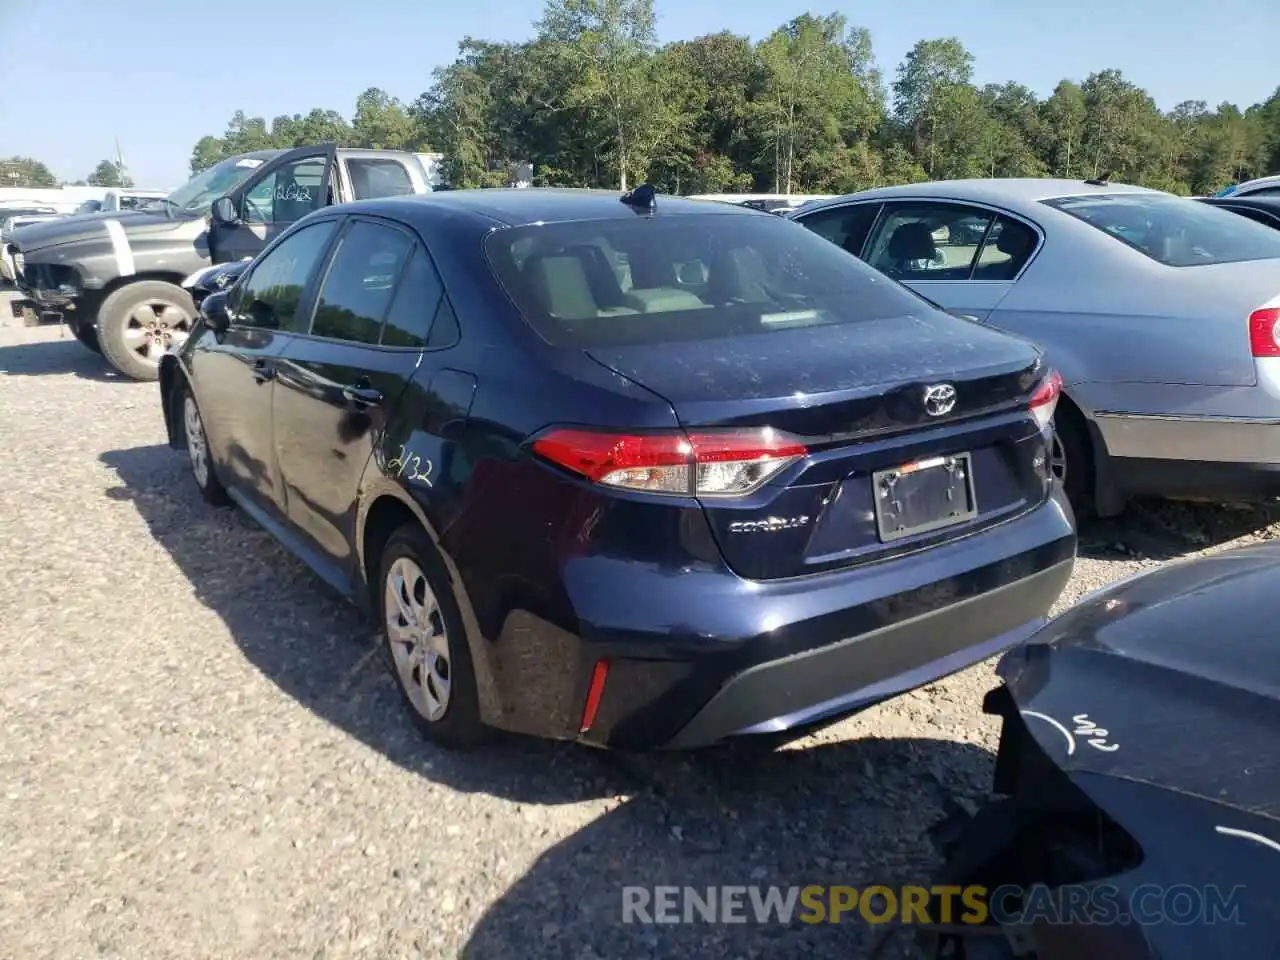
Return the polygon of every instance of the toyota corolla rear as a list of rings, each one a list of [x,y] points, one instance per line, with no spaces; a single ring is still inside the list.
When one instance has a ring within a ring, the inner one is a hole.
[[[550,396],[574,396],[528,436],[516,472],[493,490],[488,517],[524,554],[517,579],[551,611],[563,597],[568,615],[510,614],[493,650],[501,697],[519,702],[518,684],[559,670],[554,689],[537,707],[556,716],[536,731],[622,748],[695,747],[736,735],[787,730],[837,717],[982,661],[1038,629],[1070,576],[1076,547],[1073,519],[1050,477],[1045,450],[1061,381],[1029,343],[942,312],[794,223],[764,214],[698,212],[673,203],[674,210],[493,230],[485,244],[489,262],[523,317],[549,344]],[[503,722],[519,729],[527,706],[515,704]],[[485,406],[483,378],[473,416]]]

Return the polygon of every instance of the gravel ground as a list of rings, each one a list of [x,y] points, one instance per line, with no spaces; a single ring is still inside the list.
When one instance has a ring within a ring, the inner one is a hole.
[[[921,883],[935,858],[923,831],[950,801],[978,800],[988,783],[997,726],[980,713],[980,698],[994,683],[990,664],[903,697],[770,753],[751,746],[631,761],[570,746],[510,740],[465,757],[434,750],[415,735],[374,652],[371,629],[237,510],[214,511],[199,500],[181,457],[165,447],[155,385],[125,382],[58,328],[25,329],[0,327],[0,456],[4,509],[0,514],[0,763],[0,958],[392,958],[851,957],[864,951],[868,931],[860,927],[624,926],[618,922],[623,884]],[[1263,511],[1138,504],[1123,520],[1084,530],[1081,559],[1064,603],[1101,584],[1173,556],[1275,534]]]

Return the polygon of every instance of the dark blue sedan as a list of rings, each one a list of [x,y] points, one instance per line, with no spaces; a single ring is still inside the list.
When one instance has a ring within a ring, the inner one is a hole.
[[[1031,344],[943,312],[803,227],[764,212],[656,196],[646,187],[632,194],[524,189],[450,192],[329,207],[295,223],[204,306],[187,343],[164,358],[159,385],[171,444],[185,450],[205,500],[239,505],[329,582],[378,617],[392,670],[425,735],[452,746],[475,742],[492,727],[625,749],[699,746],[737,735],[794,729],[846,714],[978,662],[1023,639],[1040,624],[1072,573],[1076,543],[1072,514],[1052,480],[1045,447],[1061,381]]]

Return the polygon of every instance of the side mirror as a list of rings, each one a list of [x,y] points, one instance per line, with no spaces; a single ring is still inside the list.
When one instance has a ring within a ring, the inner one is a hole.
[[[200,305],[200,311],[207,325],[218,335],[225,333],[229,327],[231,322],[228,300],[228,292],[224,291],[208,295]]]
[[[211,214],[214,221],[220,224],[229,226],[238,223],[240,219],[234,202],[230,196],[223,196],[214,201],[211,210]]]

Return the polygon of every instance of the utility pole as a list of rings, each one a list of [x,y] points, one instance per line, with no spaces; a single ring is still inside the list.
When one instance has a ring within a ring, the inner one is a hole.
[[[127,173],[122,154],[118,137],[115,137],[115,164],[117,171],[117,176],[121,186],[127,185]]]

